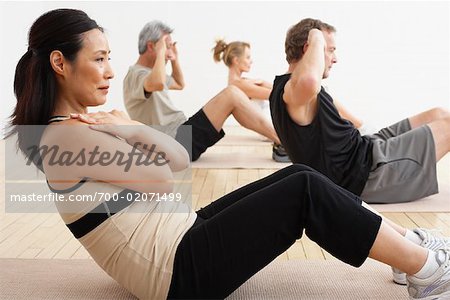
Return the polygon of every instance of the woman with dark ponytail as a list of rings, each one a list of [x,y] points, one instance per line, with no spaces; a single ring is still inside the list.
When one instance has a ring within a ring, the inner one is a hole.
[[[95,29],[103,32],[102,28],[93,20],[88,17],[84,12],[78,10],[58,9],[45,14],[33,24],[29,32],[28,50],[19,61],[16,68],[14,80],[14,90],[17,100],[17,104],[11,117],[11,129],[8,135],[18,132],[19,137],[18,143],[21,150],[27,153],[28,145],[37,145],[40,140],[42,127],[16,127],[13,125],[46,125],[50,117],[55,112],[58,91],[57,86],[57,79],[50,63],[50,54],[54,51],[59,51],[66,61],[73,62],[82,46],[82,34],[90,30]]]
[[[47,124],[48,119],[55,109],[57,92],[57,85],[56,78],[49,59],[50,53],[56,50],[61,52],[67,61],[73,62],[82,46],[82,34],[95,28],[103,33],[103,29],[93,20],[88,17],[84,12],[75,10],[60,9],[44,15],[40,18],[41,22],[35,22],[29,32],[29,43],[28,50],[22,57],[17,65],[15,74],[14,89],[18,102],[12,117],[12,125],[42,125]]]
[[[101,28],[81,10],[60,9],[48,12],[36,20],[29,33],[29,49],[17,65],[14,87],[17,98],[17,105],[11,120],[12,133],[18,132],[19,147],[45,174],[50,189],[61,196],[55,204],[65,224],[101,268],[132,293],[142,299],[186,298],[225,298],[249,278],[287,249],[304,233],[330,253],[347,263],[358,267],[369,256],[411,274],[410,281],[431,272],[437,280],[448,277],[450,252],[446,250],[428,250],[408,241],[402,236],[400,227],[384,222],[380,216],[366,208],[358,197],[338,187],[325,177],[306,166],[293,165],[224,196],[196,212],[174,192],[174,174],[189,167],[189,157],[184,147],[165,134],[127,118],[124,113],[117,111],[87,114],[87,107],[104,104],[113,73],[109,61],[109,46]],[[44,128],[37,137],[21,134],[23,125],[39,125]],[[447,280],[439,285],[439,296],[447,295],[450,288]],[[34,143],[40,150],[31,152],[28,147]]]

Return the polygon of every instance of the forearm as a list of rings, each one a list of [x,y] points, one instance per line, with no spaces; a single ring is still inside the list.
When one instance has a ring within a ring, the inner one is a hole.
[[[354,128],[359,128],[362,126],[363,122],[359,119],[354,116],[344,109],[345,110],[339,110],[339,113],[343,119],[345,119],[351,122],[356,127]]]
[[[162,163],[160,165],[168,164],[172,171],[179,171],[188,167],[190,159],[188,154],[184,147],[168,135],[156,130],[137,121],[130,120],[124,112],[114,110],[108,113],[106,112],[100,112],[88,114],[71,114],[71,118],[77,119],[85,123],[90,124],[91,129],[107,133],[126,141],[129,145],[150,157],[156,162]]]
[[[317,30],[316,32],[309,37],[307,49],[303,56],[296,66],[291,76],[291,79],[294,85],[297,84],[302,85],[309,89],[313,89],[316,94],[320,91],[321,83],[325,67],[325,41],[321,31]]]
[[[146,78],[144,82],[144,88],[146,92],[151,92],[161,90],[163,90],[166,79],[165,61],[164,57],[158,56],[153,67],[151,72]]]
[[[347,120],[351,122],[356,127],[354,128],[359,128],[361,127],[363,123],[360,119],[356,117],[352,114],[339,102],[335,100],[334,99],[334,103],[339,113],[339,114],[342,118]]]
[[[262,82],[261,86],[270,90],[272,90],[273,86],[272,84],[266,81],[262,81]]]
[[[161,154],[159,160],[164,159],[168,164],[172,171],[179,171],[187,168],[190,162],[188,153],[184,147],[171,137],[163,133],[148,126],[142,125],[137,125],[132,128],[133,132],[127,140],[128,143],[144,153],[151,155]]]
[[[184,77],[178,59],[171,61],[172,67],[172,77],[177,84],[178,89],[183,89],[185,85]]]
[[[271,88],[265,87],[261,84],[260,83],[256,84],[253,80],[245,79],[241,79],[230,82],[230,84],[235,86],[242,90],[250,99],[260,99],[265,100],[269,98],[271,92]]]
[[[254,86],[250,91],[248,94],[248,97],[252,99],[256,99],[265,100],[269,99],[270,93],[271,93],[271,89],[265,87],[259,86]]]

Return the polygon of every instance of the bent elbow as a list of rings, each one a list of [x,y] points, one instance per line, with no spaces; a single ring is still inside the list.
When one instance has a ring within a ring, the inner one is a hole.
[[[172,181],[170,182],[168,182],[162,185],[161,186],[159,189],[159,193],[162,194],[169,194],[173,192],[174,188],[174,182]]]
[[[163,91],[164,89],[164,84],[161,82],[157,83],[154,85],[154,91]]]
[[[188,151],[184,148],[183,147],[180,151],[180,157],[179,162],[180,160],[178,171],[184,170],[190,166],[190,157]]]
[[[297,105],[304,105],[312,99],[314,99],[320,91],[321,87],[321,82],[312,76],[302,76],[302,77],[292,81],[290,86],[291,94],[296,96],[293,98]]]
[[[170,167],[173,172],[176,172],[181,171],[187,169],[190,165],[190,158],[188,152],[182,147],[176,154],[176,158],[170,163]]]
[[[158,184],[158,192],[163,194],[166,193],[170,193],[173,191],[174,187],[174,178],[173,174],[169,168],[164,172],[161,172],[161,177]]]
[[[159,91],[163,91],[164,87],[164,83],[160,81],[158,82],[149,82],[144,84],[144,87],[145,91],[151,93],[149,92]]]
[[[312,76],[305,76],[300,79],[298,84],[301,89],[307,93],[312,95],[316,95],[320,92],[321,86],[321,80],[318,80],[316,76],[310,75]]]

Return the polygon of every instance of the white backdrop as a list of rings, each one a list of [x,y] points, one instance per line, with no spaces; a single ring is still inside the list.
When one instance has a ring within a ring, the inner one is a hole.
[[[0,2],[0,67],[1,125],[3,129],[15,103],[12,86],[16,63],[27,48],[27,33],[33,21],[44,12],[51,9],[65,7],[82,9],[106,29],[112,51],[111,55],[115,76],[112,82],[108,103],[94,110],[124,109],[122,97],[122,81],[129,66],[137,60],[137,37],[142,26],[150,20],[159,19],[174,27],[173,39],[178,42],[181,64],[185,73],[186,87],[183,91],[171,92],[174,102],[190,116],[227,84],[227,68],[222,64],[213,63],[211,50],[217,37],[225,37],[227,41],[242,40],[251,42],[254,64],[252,70],[247,76],[272,81],[274,75],[283,73],[288,69],[284,57],[284,39],[287,28],[305,17],[319,18],[337,27],[337,48],[338,62],[332,70],[330,78],[324,82],[334,96],[358,116],[376,126],[383,126],[431,107],[437,106],[450,107],[450,30],[449,26],[450,2],[385,1],[379,2],[322,2],[255,2],[228,1],[194,2],[185,1],[179,2],[110,2],[65,2]]]

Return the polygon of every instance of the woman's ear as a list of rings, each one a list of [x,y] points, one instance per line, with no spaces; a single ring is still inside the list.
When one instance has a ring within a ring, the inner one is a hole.
[[[236,56],[232,58],[232,64],[234,65],[238,65],[239,63],[239,57]]]
[[[63,75],[64,71],[64,67],[65,61],[64,56],[61,51],[57,50],[55,50],[50,53],[50,63],[52,68],[57,74],[62,75]]]

